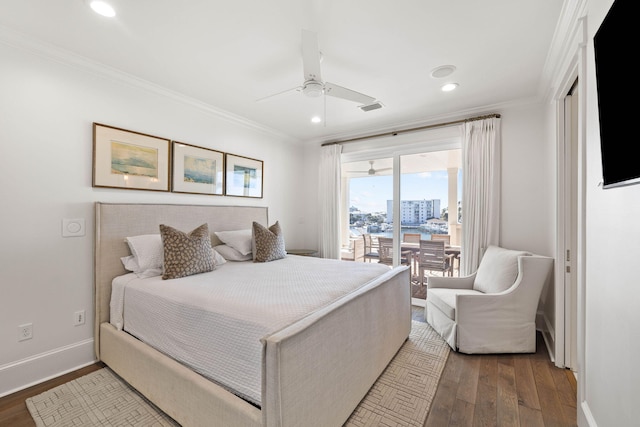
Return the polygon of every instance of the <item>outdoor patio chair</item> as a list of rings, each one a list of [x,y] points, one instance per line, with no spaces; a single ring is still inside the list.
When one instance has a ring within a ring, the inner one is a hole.
[[[387,265],[393,265],[393,239],[385,237],[378,237],[378,242],[379,246],[378,250],[379,256],[379,263]],[[412,254],[411,250],[401,251],[401,257],[400,264],[403,265],[411,266]]]
[[[448,273],[449,277],[453,275],[453,254],[445,254],[445,242],[441,240],[420,240],[420,248],[417,257],[418,272],[421,285],[424,285],[424,275],[426,271],[435,271],[442,272],[443,276]]]
[[[364,244],[364,260],[371,263],[371,260],[379,260],[379,254],[373,242],[373,237],[368,233],[363,234]]]
[[[448,234],[431,234],[431,240],[435,241],[440,240],[445,241],[446,246],[447,245],[450,245],[450,240],[451,236]]]

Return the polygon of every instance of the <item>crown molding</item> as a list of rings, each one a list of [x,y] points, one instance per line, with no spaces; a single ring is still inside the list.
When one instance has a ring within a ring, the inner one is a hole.
[[[204,102],[169,89],[120,70],[42,41],[25,35],[21,33],[0,25],[0,43],[29,53],[100,77],[113,82],[127,85],[147,91],[193,107],[218,118],[270,136],[285,142],[298,142],[298,139],[271,128],[262,125]]]
[[[563,6],[547,56],[543,70],[541,79],[539,92],[543,94],[545,101],[551,102],[554,98],[558,83],[558,76],[564,75],[563,71],[572,67],[571,62],[576,60],[575,53],[581,45],[585,43],[585,21],[587,13],[587,0],[573,0],[569,1],[564,1]]]

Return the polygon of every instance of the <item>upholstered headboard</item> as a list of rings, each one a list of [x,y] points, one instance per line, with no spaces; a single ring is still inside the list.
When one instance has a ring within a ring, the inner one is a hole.
[[[109,321],[110,310],[111,284],[114,277],[127,273],[119,258],[130,255],[128,246],[125,241],[126,237],[147,234],[159,234],[159,224],[165,224],[186,232],[190,231],[206,222],[212,235],[212,245],[221,244],[214,232],[245,229],[251,228],[253,220],[268,227],[268,207],[244,206],[219,206],[197,205],[104,203],[95,202],[95,248],[94,257],[95,291],[94,296],[95,310],[94,334],[96,354],[99,355],[99,332],[100,324]]]

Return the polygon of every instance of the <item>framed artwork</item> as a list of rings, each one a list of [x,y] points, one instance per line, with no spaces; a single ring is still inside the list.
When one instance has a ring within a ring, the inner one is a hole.
[[[92,183],[93,187],[103,187],[142,190],[161,191],[169,191],[170,161],[170,140],[141,133],[118,128],[97,123],[93,123],[93,176]]]
[[[173,141],[173,155],[172,192],[217,195],[223,195],[224,188],[223,184],[224,180],[224,153],[214,150],[195,146],[177,141]]]
[[[225,156],[226,176],[225,181],[226,185],[225,194],[228,196],[235,196],[261,198],[263,197],[263,161],[226,153]]]

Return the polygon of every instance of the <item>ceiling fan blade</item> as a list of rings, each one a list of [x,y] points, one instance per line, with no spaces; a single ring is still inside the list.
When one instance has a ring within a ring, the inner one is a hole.
[[[347,100],[353,101],[358,103],[367,105],[374,103],[376,99],[367,95],[348,89],[332,83],[326,82],[325,85],[325,95],[331,96]]]
[[[376,174],[378,172],[380,172],[394,169],[392,168],[378,168],[380,169],[375,169]]]
[[[311,31],[302,29],[302,48],[303,64],[304,80],[306,81],[310,79],[322,82],[320,63],[320,52],[318,46],[317,34]]]
[[[254,102],[261,102],[280,95],[295,91],[301,91],[302,87],[301,86],[297,86],[297,87],[292,88],[261,98],[258,99]]]

